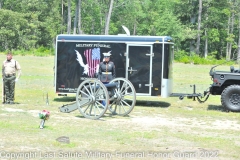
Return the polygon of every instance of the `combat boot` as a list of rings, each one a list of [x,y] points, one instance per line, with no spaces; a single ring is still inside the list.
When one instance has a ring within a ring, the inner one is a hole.
[[[12,101],[10,101],[9,104],[14,104],[14,102]]]

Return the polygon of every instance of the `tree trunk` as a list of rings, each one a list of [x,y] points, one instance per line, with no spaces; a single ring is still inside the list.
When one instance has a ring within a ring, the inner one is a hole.
[[[226,51],[226,60],[229,60],[229,42],[227,42]],[[227,35],[229,35],[230,31],[230,19],[231,19],[229,15],[228,22]]]
[[[68,23],[67,30],[67,34],[71,34],[71,0],[68,0]]]
[[[205,38],[206,36],[205,42],[204,53],[204,57],[205,59],[208,55],[208,43],[207,30],[205,28]]]
[[[63,0],[62,1],[62,5],[61,3],[62,10],[62,14],[61,12],[62,16],[62,26],[64,26],[64,16],[63,9],[64,3],[63,5]],[[61,33],[63,33],[63,27],[61,27]]]
[[[109,33],[109,27],[111,16],[113,5],[114,0],[110,0],[109,12],[108,13],[106,17],[105,31],[105,35],[108,35]]]
[[[230,33],[232,36],[233,33],[233,31],[234,27],[233,29],[234,25],[234,20],[235,14],[236,13],[232,12],[231,23]],[[231,53],[232,49],[232,42],[230,42],[229,45],[229,59],[231,59],[232,51]]]
[[[81,25],[81,0],[78,0],[78,14],[79,12],[78,19],[78,34],[82,34]]]
[[[239,35],[238,35],[238,51],[237,51],[238,62],[240,62],[240,13],[239,13],[239,17],[238,18],[239,18],[239,23],[238,23],[238,33]],[[239,66],[239,69],[240,69],[240,66]],[[240,64],[239,65],[240,65]]]
[[[78,14],[79,10],[77,0],[76,1],[76,7],[75,12],[74,25],[73,34],[76,34],[77,26],[78,18],[79,12]]]
[[[136,35],[137,22],[138,21],[135,21],[133,31],[133,35]]]
[[[190,41],[190,48],[189,46],[190,50],[191,55],[193,53],[191,52],[196,52],[196,39],[195,38],[191,40]],[[195,12],[193,10],[190,12],[192,12],[190,16],[190,22],[191,24],[195,24],[196,22],[197,17]],[[194,6],[198,5],[196,3],[196,1],[191,1],[192,4],[191,4],[194,9]]]
[[[204,26],[205,30],[204,28],[204,34],[206,38],[205,40],[204,53],[204,58],[207,58],[208,54],[208,25]],[[206,17],[206,21],[208,21],[208,14],[209,2],[206,7],[206,11],[207,10],[205,15]]]
[[[202,0],[199,0],[199,5],[198,20],[198,32],[197,39],[196,50],[196,54],[199,54],[200,42],[200,37],[201,27],[201,23],[202,9]]]
[[[234,8],[235,6],[235,2],[237,1],[234,0],[233,4],[232,5],[232,11],[230,21],[230,30],[229,34],[231,37],[230,36],[231,40],[229,44],[228,53],[228,57],[227,58],[228,60],[231,59],[232,54],[231,49],[232,51],[232,41],[231,43],[232,39],[233,31],[234,27],[234,23],[235,13],[233,12],[235,12]]]

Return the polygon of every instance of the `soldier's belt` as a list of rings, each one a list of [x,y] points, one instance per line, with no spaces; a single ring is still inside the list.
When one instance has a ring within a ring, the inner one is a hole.
[[[15,74],[5,74],[5,77],[10,77],[15,76]]]
[[[102,74],[112,74],[112,72],[102,72]]]

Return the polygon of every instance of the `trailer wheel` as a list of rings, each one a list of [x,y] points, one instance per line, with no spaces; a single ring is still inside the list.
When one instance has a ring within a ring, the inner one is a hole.
[[[221,95],[221,102],[223,106],[224,107],[228,110],[233,111],[240,111],[240,85],[231,85],[224,89]]]
[[[78,108],[81,114],[85,117],[91,119],[97,119],[103,116],[107,109],[107,105],[103,104],[103,102],[107,102],[109,101],[109,97],[107,89],[102,82],[96,79],[87,79],[80,84],[77,90],[76,96],[76,100]]]
[[[135,105],[136,101],[136,92],[134,87],[130,81],[124,78],[116,78],[109,82],[110,83],[115,83],[120,84],[114,90],[114,94],[111,98],[110,96],[110,103],[108,107],[109,110],[112,114],[117,115],[124,116],[129,114],[133,109]]]

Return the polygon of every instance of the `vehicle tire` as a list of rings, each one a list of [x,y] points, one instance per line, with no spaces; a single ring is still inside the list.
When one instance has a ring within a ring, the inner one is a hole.
[[[230,111],[234,111],[235,112],[240,111],[240,85],[231,85],[224,89],[221,95],[221,102],[224,108]]]

